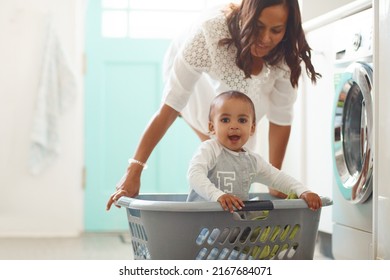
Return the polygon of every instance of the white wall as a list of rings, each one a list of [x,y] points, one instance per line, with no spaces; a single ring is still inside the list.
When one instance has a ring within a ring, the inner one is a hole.
[[[0,47],[0,133],[0,236],[74,236],[83,230],[83,198],[82,179],[83,157],[83,92],[82,77],[83,25],[84,1],[72,0],[37,0],[33,1],[15,0],[0,0],[0,33],[2,37]],[[37,175],[32,175],[27,166],[30,143],[30,138],[41,70],[47,22],[48,18],[52,20],[75,73],[77,78],[78,88],[76,101],[59,120],[59,137],[61,152],[56,161]]]
[[[335,9],[355,1],[356,0],[302,0],[300,1],[301,5],[302,21],[304,22],[306,21],[322,15]]]
[[[390,260],[390,244],[389,240],[390,230],[390,221],[389,217],[390,211],[390,149],[389,145],[390,141],[390,110],[389,112],[390,98],[389,92],[390,86],[389,72],[390,58],[389,52],[390,46],[390,19],[389,15],[390,9],[390,0],[381,0],[375,1],[376,25],[376,30],[378,35],[376,39],[375,56],[375,66],[374,79],[376,90],[375,103],[375,113],[374,117],[375,121],[375,150],[374,156],[375,160],[374,165],[374,189],[375,196],[374,201],[374,241],[376,258]]]

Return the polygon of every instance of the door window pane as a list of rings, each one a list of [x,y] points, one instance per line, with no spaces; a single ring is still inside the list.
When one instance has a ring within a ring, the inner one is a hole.
[[[188,11],[202,10],[205,6],[206,0],[130,0],[130,9],[155,10],[161,10],[161,11],[165,10]]]
[[[102,35],[103,37],[114,38],[121,38],[126,37],[128,33],[127,28],[128,23],[127,16],[128,18],[128,13],[124,11],[104,11],[102,15]]]
[[[185,25],[185,23],[191,21],[191,19],[197,16],[198,14],[194,12],[179,13],[173,12],[164,12],[138,11],[134,11],[129,13],[129,38],[172,38],[182,30]]]
[[[234,2],[240,2],[240,0],[101,0],[102,14],[102,26],[101,33],[103,37],[112,38],[173,38],[177,34],[197,16],[205,9],[218,4]]]
[[[102,7],[106,9],[127,9],[128,7],[128,0],[102,0]]]

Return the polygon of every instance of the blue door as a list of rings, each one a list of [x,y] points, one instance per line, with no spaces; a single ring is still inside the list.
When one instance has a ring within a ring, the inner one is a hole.
[[[85,98],[85,154],[86,176],[85,205],[85,231],[120,231],[128,229],[125,210],[114,207],[108,213],[105,209],[106,203],[116,184],[126,170],[128,158],[133,155],[139,139],[151,117],[160,105],[163,85],[162,80],[162,63],[164,54],[170,42],[168,39],[151,39],[109,38],[102,36],[102,6],[100,0],[92,0],[88,2],[86,28],[86,55]],[[188,186],[186,180],[186,173],[189,161],[199,142],[195,135],[182,119],[178,119],[170,129],[167,134],[154,151],[148,161],[149,168],[143,172],[141,180],[141,193],[161,192],[166,193],[188,193]]]

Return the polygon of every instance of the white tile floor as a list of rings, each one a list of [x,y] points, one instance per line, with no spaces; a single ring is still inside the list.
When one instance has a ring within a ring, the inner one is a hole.
[[[75,238],[0,238],[0,260],[126,260],[133,259],[133,254],[131,249],[129,233],[87,233]],[[315,260],[331,259],[320,253],[317,246],[314,257]]]
[[[0,260],[89,260],[120,260],[133,259],[132,250],[128,239],[129,237],[127,233],[102,233],[96,234],[86,233],[79,237],[69,238],[0,238]]]

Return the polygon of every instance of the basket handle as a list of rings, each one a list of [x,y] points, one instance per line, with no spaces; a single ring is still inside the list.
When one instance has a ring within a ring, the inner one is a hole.
[[[258,200],[254,201],[250,200],[252,201],[244,201],[245,206],[241,209],[236,211],[255,211],[272,210],[274,209],[274,205],[272,201],[270,200]]]

